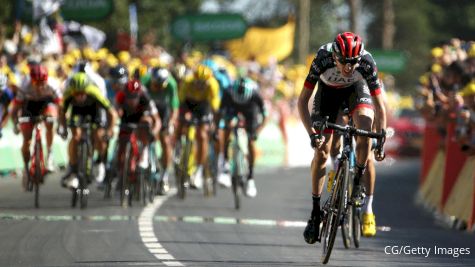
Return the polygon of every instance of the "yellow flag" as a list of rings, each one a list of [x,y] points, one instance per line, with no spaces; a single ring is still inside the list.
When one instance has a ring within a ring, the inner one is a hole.
[[[291,20],[284,25],[278,28],[268,28],[250,27],[243,38],[230,41],[226,43],[226,46],[233,58],[237,60],[246,60],[254,56],[260,64],[265,65],[269,63],[270,58],[274,58],[279,61],[284,59],[292,53],[294,44],[295,20]]]

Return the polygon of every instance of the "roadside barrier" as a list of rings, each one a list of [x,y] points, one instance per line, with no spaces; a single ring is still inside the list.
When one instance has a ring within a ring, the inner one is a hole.
[[[475,156],[469,157],[460,151],[460,147],[455,138],[455,123],[448,123],[446,130],[446,137],[442,140],[434,125],[428,123],[425,130],[422,158],[422,167],[420,181],[419,195],[424,205],[436,211],[442,215],[466,223],[468,230],[473,230],[475,219]]]

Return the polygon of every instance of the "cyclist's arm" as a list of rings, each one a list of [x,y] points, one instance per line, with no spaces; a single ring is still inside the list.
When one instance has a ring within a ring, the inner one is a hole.
[[[117,122],[118,118],[118,116],[116,111],[111,105],[107,110],[106,108],[107,114],[107,120],[110,122],[107,129],[108,133],[107,133],[109,137],[112,137],[113,133],[113,130]]]
[[[313,92],[313,87],[308,87],[307,83],[305,83],[303,89],[302,89],[298,99],[298,111],[303,124],[309,136],[317,132],[313,129],[308,104]]]
[[[362,64],[366,64],[362,74],[366,81],[372,97],[374,104],[376,114],[375,115],[375,126],[377,132],[381,132],[382,129],[386,129],[386,113],[384,95],[382,92],[383,88],[378,77],[378,75],[375,61],[369,53],[364,55],[362,59]]]
[[[215,115],[217,113],[220,106],[219,87],[219,85],[215,78],[213,78],[208,81],[209,83],[209,88],[208,101]]]
[[[177,119],[178,115],[179,102],[178,91],[177,83],[175,79],[171,77],[169,77],[168,90],[169,96],[172,112],[170,119],[172,123]]]
[[[12,119],[13,124],[16,125],[18,120],[18,113],[21,108],[22,107],[25,100],[25,96],[24,92],[20,89],[17,94],[13,101],[13,106],[10,112],[10,116]]]
[[[218,128],[219,127],[219,123],[222,117],[223,119],[225,111],[225,110],[232,105],[232,100],[229,91],[225,90],[224,89],[220,105],[220,107],[215,117],[215,124]]]
[[[57,105],[62,108],[58,111],[59,117],[59,123],[63,129],[66,125],[66,113],[69,107],[72,100],[72,93],[71,95],[72,90],[71,89],[67,89],[64,94],[64,96],[61,105]]]
[[[386,129],[386,122],[387,124],[386,117],[386,111],[385,102],[383,96],[383,94],[380,94],[373,96],[373,100],[375,108],[375,122],[376,132],[380,133],[382,129]]]
[[[262,116],[262,122],[259,127],[258,130],[259,133],[268,121],[268,116],[267,111],[265,108],[264,102],[262,98],[258,92],[254,90],[254,94],[253,98],[254,100],[257,104],[260,112]]]
[[[298,109],[300,117],[305,128],[308,134],[311,135],[316,133],[312,126],[312,123],[308,105],[311,97],[313,93],[315,87],[317,83],[320,79],[320,75],[327,69],[334,66],[331,60],[328,59],[331,58],[331,52],[328,51],[330,44],[328,44],[321,47],[314,58],[311,64],[308,74],[306,78],[298,100]]]

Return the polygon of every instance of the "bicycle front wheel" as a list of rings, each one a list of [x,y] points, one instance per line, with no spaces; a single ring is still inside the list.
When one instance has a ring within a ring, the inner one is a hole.
[[[353,206],[352,207],[352,226],[353,240],[356,248],[359,248],[361,235],[361,219],[360,215],[361,211],[361,208]]]
[[[124,207],[128,206],[128,201],[130,193],[129,184],[129,163],[131,154],[130,147],[130,143],[127,143],[126,146],[124,156],[123,166],[122,171],[121,181],[120,200],[120,204],[123,208]]]
[[[351,244],[352,234],[353,218],[352,213],[353,215],[352,205],[348,205],[348,201],[351,195],[349,185],[350,180],[348,175],[343,182],[343,194],[344,198],[343,203],[343,212],[341,222],[342,220],[341,228],[343,243],[345,248],[350,248]],[[343,164],[344,169],[349,169],[349,163],[346,159]]]
[[[335,186],[332,191],[331,198],[328,204],[327,208],[326,219],[324,219],[324,229],[322,234],[323,238],[322,242],[323,244],[323,253],[321,259],[322,263],[324,264],[328,263],[332,250],[336,236],[337,231],[341,221],[341,216],[343,211],[344,205],[344,201],[345,181],[348,177],[348,169],[344,167],[340,167],[337,172],[336,176],[337,182]]]
[[[35,203],[35,208],[39,208],[39,186],[40,182],[42,179],[42,168],[43,164],[41,154],[42,153],[41,148],[41,144],[42,143],[38,142],[35,145],[35,167],[33,183],[33,187],[35,196],[35,200],[34,205]]]

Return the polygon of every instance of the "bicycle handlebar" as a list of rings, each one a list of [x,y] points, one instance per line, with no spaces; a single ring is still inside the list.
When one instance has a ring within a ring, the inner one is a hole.
[[[377,133],[360,129],[357,128],[349,125],[341,125],[333,123],[328,122],[328,117],[327,117],[322,121],[317,121],[313,123],[313,128],[319,132],[317,135],[318,138],[321,138],[322,134],[325,129],[331,129],[336,130],[342,133],[348,133],[353,136],[361,136],[378,139],[385,140],[386,135],[384,131],[380,132],[382,133]]]

